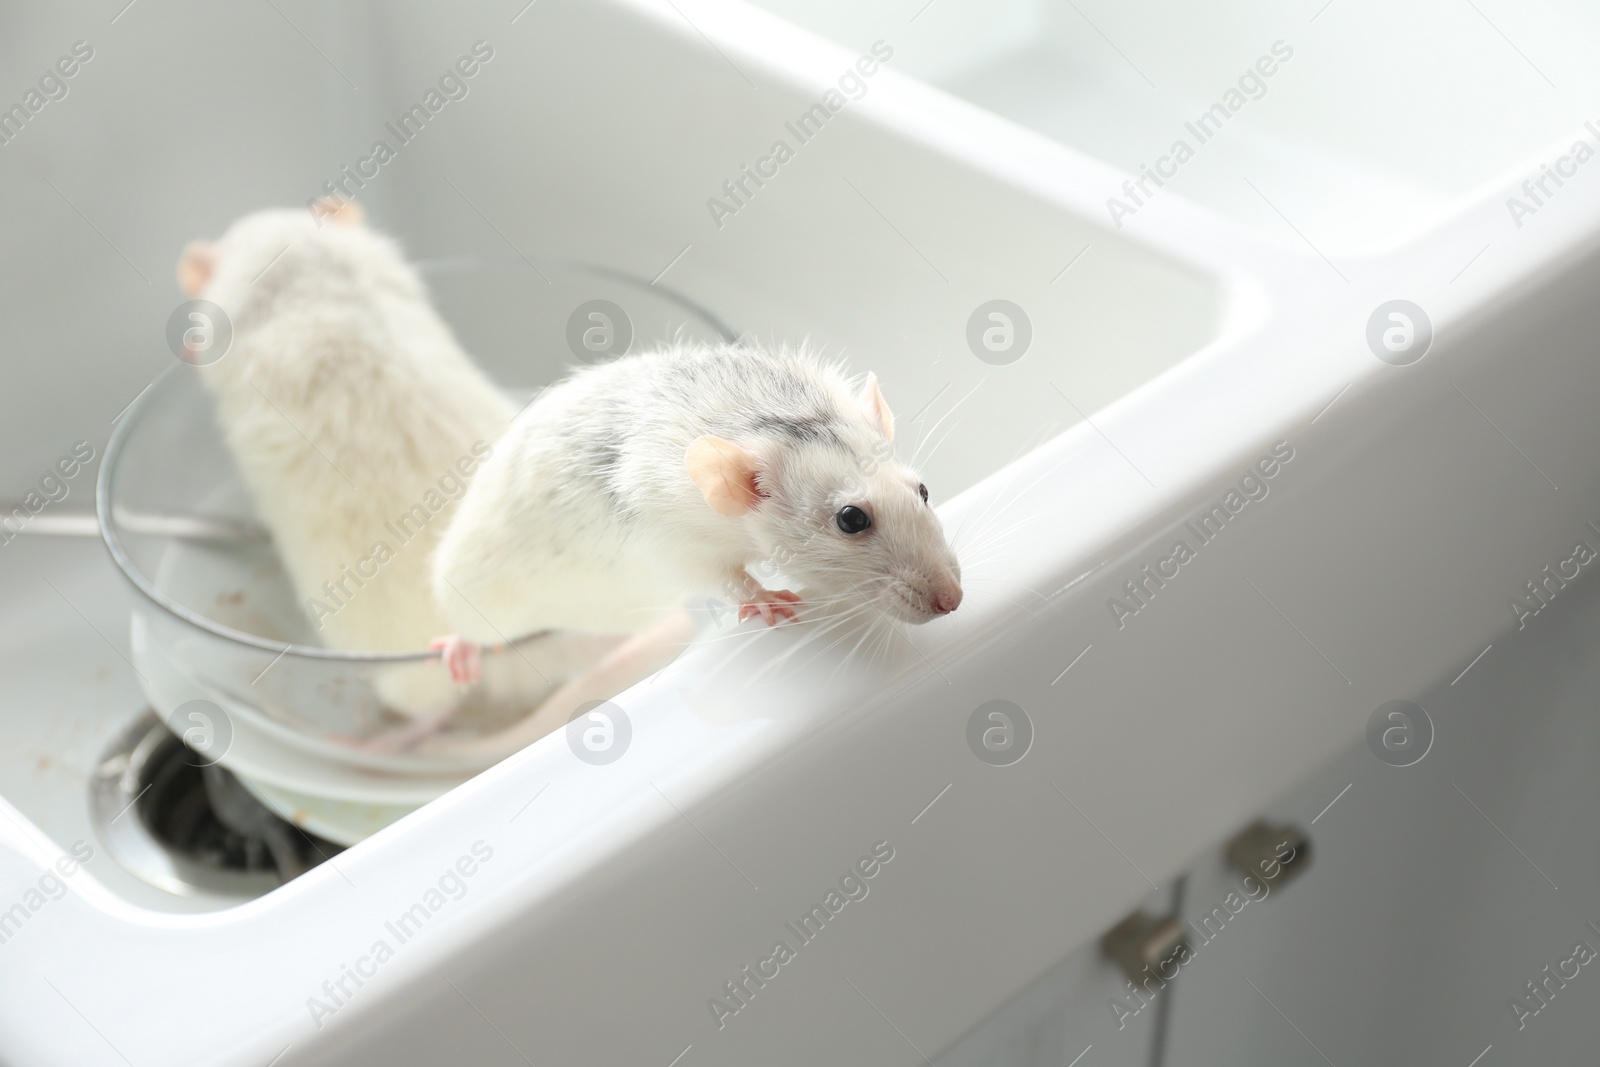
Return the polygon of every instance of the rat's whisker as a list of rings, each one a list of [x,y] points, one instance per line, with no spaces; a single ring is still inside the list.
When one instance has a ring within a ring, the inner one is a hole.
[[[962,536],[968,532],[969,525],[981,530],[1002,511],[1021,498],[1020,494],[1013,496],[1009,495],[1011,487],[1020,477],[1020,473],[1013,471],[1005,485],[1000,487],[977,514],[965,516],[960,524],[950,537],[950,542],[953,548],[959,543]]]
[[[1047,599],[1029,589],[1028,592],[1039,598],[1044,604],[1035,603],[1025,598],[1003,593],[993,595],[990,599],[997,599],[1027,613],[1031,616],[1036,617],[1044,610],[1048,603]]]
[[[983,572],[990,564],[1014,556],[1017,550],[1015,546],[1019,539],[1014,532],[1003,538],[997,538],[985,543],[980,549],[969,550],[962,555],[964,569],[967,574],[978,574]]]
[[[851,617],[868,610],[868,606],[860,602],[859,597],[846,593],[823,597],[807,597],[802,604],[804,609],[798,618],[784,623],[785,630],[802,629],[801,638],[779,655],[768,660],[750,680],[754,684],[783,667],[799,653],[813,646],[822,638],[845,625]],[[702,638],[702,642],[707,644],[752,638],[764,630],[737,627],[730,632]],[[729,662],[742,649],[733,649],[728,657]],[[818,607],[833,608],[837,610],[819,611]]]
[[[928,452],[927,454],[918,460],[919,465],[924,465],[930,462],[939,449],[943,444],[961,425],[965,418],[952,424]]]
[[[958,400],[930,427],[924,431],[913,452],[914,460],[920,457],[920,451],[923,446],[949,417],[953,414],[985,384],[987,376],[978,382],[967,394]]]
[[[741,622],[721,631],[697,638],[695,643],[708,646],[723,645],[733,642],[742,644],[754,640],[772,627],[764,626],[753,628],[746,628]],[[780,625],[786,630],[811,629],[825,621],[825,616],[803,615],[796,619],[786,620]]]
[[[996,584],[1001,580],[980,575],[969,578],[965,583],[976,587],[981,587]],[[1023,586],[1022,591],[1027,593],[1044,603],[1048,603],[1050,598],[1031,587]],[[1011,582],[1005,582],[1005,588],[1016,588]]]
[[[867,624],[856,631],[857,635],[856,641],[843,656],[836,665],[832,677],[835,678],[847,667],[853,666],[853,662],[863,644],[873,633],[872,621],[868,620]]]
[[[1033,513],[1016,516],[1009,516],[992,509],[969,526],[965,523],[951,538],[952,551],[956,550],[963,545],[982,544],[982,539],[975,542],[970,539],[993,536],[1000,532],[1009,532],[1031,525],[1055,521],[1058,514],[1063,522],[1070,524],[1077,511],[1070,506],[1065,505],[1048,510],[1042,514]],[[1005,526],[996,525],[1002,521],[1007,522]],[[963,542],[963,537],[970,538]]]
[[[1073,457],[1068,457],[1052,465],[1027,486],[1012,495],[1011,488],[1022,476],[1022,472],[1015,462],[1035,450],[1043,443],[1057,435],[1051,431],[1039,431],[1032,443],[1025,443],[1017,449],[1012,458],[1003,468],[1011,472],[1006,483],[997,490],[986,508],[977,516],[980,522],[990,516],[995,509],[1021,499],[1035,486],[1046,477],[1071,461]],[[956,537],[961,533],[959,528]]]
[[[1020,472],[1014,475],[995,495],[986,508],[975,517],[976,525],[981,529],[984,524],[994,518],[997,511],[1024,497],[1038,484],[1071,461],[1070,457],[1051,466],[1014,494],[1010,492],[1013,483],[1020,478]],[[964,519],[962,525],[951,535],[950,542],[953,549],[957,547],[963,534],[967,529],[967,520]]]
[[[843,629],[855,612],[844,612],[834,617],[827,626],[806,635],[804,640],[798,642],[759,674],[758,678],[765,674],[768,670],[787,663],[800,652],[805,650],[836,630]],[[837,642],[838,638],[819,649],[813,650],[812,654],[804,660],[794,665],[797,670],[809,663]]]
[[[807,665],[826,654],[840,643],[848,638],[853,631],[847,624],[857,621],[868,610],[864,607],[845,614],[840,618],[839,623],[834,629],[840,633],[826,644],[814,650],[811,656],[797,667]]]
[[[832,640],[824,646],[824,639],[846,628],[854,613],[843,611],[829,618],[826,624],[810,633],[806,633],[805,640],[797,642],[783,657],[786,662],[802,653],[809,653],[804,662],[809,662],[832,645]]]
[[[986,547],[1001,537],[1008,536],[1020,530],[1037,524],[1037,518],[1033,516],[1006,519],[996,514],[989,522],[970,530],[973,539],[966,547],[970,550]],[[998,525],[1003,521],[1005,525]]]

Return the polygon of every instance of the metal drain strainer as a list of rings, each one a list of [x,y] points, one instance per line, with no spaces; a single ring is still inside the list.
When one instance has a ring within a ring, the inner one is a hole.
[[[110,746],[96,770],[92,785],[91,807],[97,830],[109,853],[127,870],[150,884],[180,896],[206,893],[247,899],[261,895],[341,851],[342,847],[300,830],[267,809],[222,766],[207,765],[151,712],[140,717]]]

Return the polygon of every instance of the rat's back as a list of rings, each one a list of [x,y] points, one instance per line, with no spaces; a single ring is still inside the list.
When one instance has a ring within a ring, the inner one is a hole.
[[[229,314],[234,332],[232,346],[219,361],[198,371],[216,396],[219,424],[299,595],[330,647],[364,651],[420,651],[445,625],[429,591],[429,557],[468,481],[514,413],[510,403],[463,352],[393,243],[347,217],[319,225],[307,211],[247,215],[214,244],[190,246],[179,273],[194,294],[216,302]],[[436,692],[398,700],[427,713],[453,698],[434,671],[427,674]]]

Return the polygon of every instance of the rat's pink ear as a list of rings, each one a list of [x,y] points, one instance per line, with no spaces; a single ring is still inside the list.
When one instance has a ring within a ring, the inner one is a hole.
[[[214,249],[212,243],[205,241],[191,241],[185,247],[180,257],[177,270],[177,275],[181,288],[189,297],[197,297],[209,282],[212,275],[214,263]]]
[[[892,441],[894,433],[894,417],[882,395],[876,375],[869,373],[861,395],[862,402],[867,411],[879,424],[887,440]]]
[[[364,210],[354,201],[335,196],[329,196],[314,200],[310,208],[319,228],[325,219],[340,225],[353,226],[362,224],[364,220]]]
[[[693,440],[686,453],[686,469],[712,510],[721,515],[736,517],[755,507],[762,500],[756,479],[761,465],[754,454],[724,439],[709,435]]]

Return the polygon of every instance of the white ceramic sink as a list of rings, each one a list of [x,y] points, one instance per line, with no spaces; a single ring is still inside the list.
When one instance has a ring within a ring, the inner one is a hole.
[[[551,736],[277,891],[247,902],[163,896],[97,856],[0,948],[0,1060],[9,1063],[869,1063],[978,1062],[976,1036],[1045,996],[1070,1020],[1059,1063],[1146,1062],[1150,1033],[1121,1042],[1104,1007],[1121,982],[1090,946],[1111,923],[1212,858],[1221,839],[1264,812],[1310,823],[1301,796],[1355,748],[1381,703],[1436,693],[1442,760],[1449,698],[1527,637],[1506,605],[1600,515],[1593,338],[1600,169],[1583,169],[1518,227],[1505,202],[1580,136],[1594,26],[1550,27],[1546,8],[1395,14],[1356,0],[1291,13],[1240,3],[1204,19],[1153,5],[904,3],[863,14],[846,4],[538,0],[534,5],[307,7],[253,15],[136,5],[103,30],[100,96],[86,80],[1,157],[0,187],[44,198],[48,212],[18,225],[20,247],[67,247],[84,284],[104,313],[60,357],[74,374],[4,400],[19,491],[71,435],[94,438],[166,361],[157,332],[178,295],[164,279],[180,245],[260,203],[309,197],[476,39],[493,42],[495,60],[359,198],[420,257],[554,255],[659,277],[760,339],[809,340],[880,374],[963,557],[969,597],[957,615],[854,654],[783,629],[705,645],[620,699],[635,732],[624,758],[596,768]],[[90,827],[79,790],[98,750],[141,709],[125,650],[125,599],[91,545],[20,540],[0,551],[13,613],[4,632],[16,740],[0,765],[0,914]],[[561,341],[520,308],[540,291],[483,291],[441,281],[439,303],[471,349],[508,382],[547,380]],[[1295,48],[1269,89],[1119,229],[1105,199],[1279,38]],[[70,177],[49,156],[93,128],[126,129],[174,91],[160,65],[191,54],[207,85],[181,123],[157,124],[116,181]],[[869,885],[742,1006],[726,987],[866,855],[881,857]],[[975,711],[996,699],[1021,707],[1033,726],[1027,756],[1008,767],[983,762],[966,740]],[[1423,308],[1434,338],[1419,362],[1368,347],[1369,319],[1397,298]],[[1013,363],[968,344],[973,314],[997,299],[1023,310],[1033,337]],[[895,51],[805,144],[789,130],[881,39]],[[794,154],[729,216],[707,205],[782,138]],[[1275,454],[1264,495],[1233,510],[1227,494]],[[1489,999],[1476,1047],[1510,1041],[1502,1002]],[[175,184],[172,153],[193,130],[208,147]],[[16,343],[44,336],[50,315],[20,307]],[[1189,526],[1220,505],[1237,512],[1207,541]],[[1148,579],[1183,539],[1196,551],[1161,583]],[[41,16],[30,49],[74,32]],[[1441,47],[1405,46],[1424,25]]]

